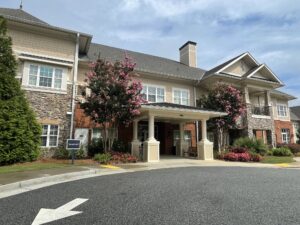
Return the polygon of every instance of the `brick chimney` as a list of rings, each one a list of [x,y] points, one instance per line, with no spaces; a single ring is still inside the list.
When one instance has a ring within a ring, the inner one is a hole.
[[[179,48],[180,56],[180,62],[188,66],[193,67],[197,67],[197,50],[196,46],[197,44],[196,42],[188,41],[186,43]]]

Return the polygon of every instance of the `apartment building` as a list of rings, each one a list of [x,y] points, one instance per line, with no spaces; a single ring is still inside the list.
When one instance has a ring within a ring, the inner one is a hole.
[[[20,9],[14,9],[0,8],[0,14],[8,20],[8,33],[13,39],[13,49],[19,63],[18,76],[29,101],[43,127],[42,142],[44,156],[51,156],[55,148],[64,146],[67,138],[74,137],[82,140],[83,145],[87,145],[92,138],[101,137],[101,127],[88,119],[78,105],[82,98],[81,93],[85,88],[85,74],[88,70],[88,64],[99,56],[109,61],[122,60],[126,52],[137,64],[136,71],[140,76],[143,86],[143,94],[148,102],[141,107],[141,115],[135,119],[129,127],[119,127],[118,132],[118,137],[131,148],[133,154],[138,155],[143,145],[145,161],[158,161],[161,154],[174,154],[182,156],[190,146],[197,148],[199,159],[212,159],[214,135],[206,126],[206,121],[212,118],[227,115],[222,112],[216,112],[196,106],[196,101],[219,81],[234,85],[242,91],[247,107],[247,113],[239,122],[238,129],[230,130],[227,139],[228,143],[241,136],[247,136],[260,138],[270,145],[285,142],[295,142],[294,131],[289,112],[288,101],[295,98],[277,90],[285,84],[277,77],[267,65],[259,63],[248,51],[207,71],[197,67],[197,43],[189,41],[179,48],[179,57],[178,61],[123,49],[92,43],[92,35],[53,26],[35,17]]]

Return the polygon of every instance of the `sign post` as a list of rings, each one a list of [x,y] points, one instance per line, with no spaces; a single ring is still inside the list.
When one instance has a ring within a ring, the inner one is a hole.
[[[67,139],[67,142],[66,149],[71,151],[72,159],[72,164],[74,164],[75,155],[75,151],[80,149],[80,140],[78,139]]]

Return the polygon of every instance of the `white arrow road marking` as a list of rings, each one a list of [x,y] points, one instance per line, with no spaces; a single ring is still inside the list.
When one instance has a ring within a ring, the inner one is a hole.
[[[61,219],[78,214],[83,213],[80,211],[70,211],[74,208],[83,203],[87,201],[88,199],[77,198],[56,209],[49,209],[41,208],[39,212],[35,218],[32,224],[33,225],[39,225],[47,223],[53,221]]]

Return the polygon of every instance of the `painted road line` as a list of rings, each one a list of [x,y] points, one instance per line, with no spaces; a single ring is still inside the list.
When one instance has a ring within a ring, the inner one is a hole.
[[[70,211],[74,208],[83,203],[87,201],[89,199],[77,198],[67,203],[66,204],[55,209],[51,209],[41,208],[39,212],[35,218],[32,224],[33,225],[39,225],[62,219],[71,216],[76,215],[82,213],[81,211]]]
[[[277,166],[282,167],[289,167],[291,166],[287,163],[279,163],[281,164],[276,164]]]
[[[104,168],[113,169],[119,169],[121,168],[116,166],[110,165],[101,165],[100,167]]]

